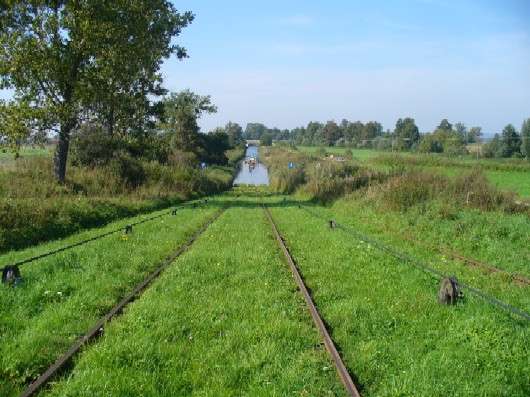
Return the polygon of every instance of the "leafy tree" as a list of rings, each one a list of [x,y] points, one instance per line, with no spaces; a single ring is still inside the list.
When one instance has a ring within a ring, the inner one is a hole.
[[[244,140],[242,135],[243,133],[242,127],[238,124],[230,121],[224,126],[224,132],[229,136],[229,142],[231,147],[244,147]]]
[[[437,139],[435,135],[430,133],[426,133],[421,139],[419,147],[419,151],[423,153],[443,153],[443,146],[441,141]]]
[[[164,133],[172,134],[171,146],[181,151],[197,153],[199,145],[198,135],[200,131],[197,121],[203,114],[209,114],[217,112],[217,107],[211,103],[211,97],[208,95],[204,97],[187,90],[176,93],[172,93],[170,96],[163,99],[164,110],[159,127]]]
[[[355,122],[349,123],[346,127],[344,131],[344,137],[347,142],[350,146],[357,141],[360,141],[363,129],[364,129],[364,125],[361,121],[357,121]]]
[[[327,146],[335,146],[336,141],[340,138],[340,130],[337,124],[333,121],[328,121],[323,127],[323,132],[324,144]]]
[[[432,135],[428,134],[423,137],[423,142],[420,143],[419,148],[421,152],[442,152],[449,155],[464,154],[467,152],[463,145],[460,134],[454,130],[452,125],[444,118]],[[462,128],[463,124],[458,128]]]
[[[306,128],[306,139],[304,140],[304,144],[313,145],[318,145],[318,133],[322,126],[321,124],[322,123],[310,121],[312,122],[309,122]]]
[[[371,147],[370,141],[377,137],[382,135],[383,129],[382,125],[380,123],[373,121],[372,121],[365,124],[361,134],[360,139],[363,141],[368,141],[366,145],[366,146]]]
[[[453,127],[451,123],[449,123],[447,119],[443,119],[440,123],[436,130],[447,131],[453,131]]]
[[[466,143],[476,143],[483,134],[481,128],[482,127],[477,126],[470,128],[467,134],[465,140]]]
[[[520,154],[521,140],[519,135],[516,130],[512,124],[507,124],[504,128],[502,132],[501,153],[502,157],[511,157],[516,156]]]
[[[6,1],[0,12],[0,88],[14,89],[14,100],[1,108],[7,113],[19,113],[20,127],[11,129],[9,133],[26,133],[40,123],[43,128],[57,130],[59,139],[54,160],[54,175],[59,182],[65,182],[67,160],[71,133],[85,116],[100,117],[106,115],[109,132],[113,130],[117,114],[124,120],[141,103],[145,106],[147,95],[159,93],[161,78],[159,72],[162,60],[175,53],[179,59],[187,56],[184,49],[171,43],[172,38],[193,21],[194,16],[189,12],[180,15],[169,0],[70,1],[62,0],[48,1]]]
[[[293,132],[294,138],[297,145],[301,145],[304,141],[306,130],[304,127],[298,127],[293,130]]]
[[[404,119],[398,119],[394,132],[393,138],[396,139],[396,149],[399,150],[406,149],[410,149],[414,143],[416,143],[420,138],[419,130],[414,121],[414,119],[408,117]]]
[[[521,135],[521,151],[522,155],[526,157],[529,162],[530,160],[530,118],[526,118],[522,123],[520,137]]]
[[[487,158],[502,157],[501,136],[497,133],[496,133],[493,138],[492,140],[486,142],[483,147],[483,154],[485,158]]]
[[[271,135],[267,132],[266,132],[261,136],[260,140],[260,144],[263,146],[272,146],[272,144],[273,140]]]
[[[268,128],[264,125],[260,123],[247,123],[245,130],[243,135],[244,139],[253,140],[258,140],[261,138],[262,134],[266,132]]]
[[[464,123],[460,122],[457,122],[455,125],[455,131],[458,136],[460,139],[461,144],[465,144],[467,135],[468,135],[467,128]]]
[[[202,162],[213,164],[226,165],[228,162],[225,152],[230,148],[229,138],[227,134],[223,132],[218,131],[207,134],[198,134],[199,146],[204,149],[199,154],[198,159]]]

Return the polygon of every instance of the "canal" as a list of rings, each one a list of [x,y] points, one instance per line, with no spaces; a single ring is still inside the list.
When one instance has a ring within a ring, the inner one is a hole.
[[[241,164],[239,173],[233,184],[237,185],[241,184],[246,185],[269,185],[268,170],[264,165],[260,163],[259,158],[258,148],[254,146],[249,146],[246,151],[246,156],[244,162]]]

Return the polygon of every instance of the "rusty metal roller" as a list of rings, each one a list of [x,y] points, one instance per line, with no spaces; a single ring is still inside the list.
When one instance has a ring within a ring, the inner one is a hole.
[[[438,295],[438,303],[445,305],[455,305],[458,299],[461,295],[461,290],[456,277],[451,277],[447,278],[444,278],[441,283],[440,288]]]
[[[18,285],[18,284],[21,279],[20,271],[18,266],[14,265],[10,266],[8,266],[3,269],[2,274],[2,282],[5,283],[13,285]]]

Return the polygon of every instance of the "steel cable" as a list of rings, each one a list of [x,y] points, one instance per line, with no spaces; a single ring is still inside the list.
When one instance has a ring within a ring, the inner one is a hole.
[[[2,272],[7,269],[11,268],[15,266],[19,266],[36,261],[55,254],[66,251],[68,250],[102,238],[110,235],[124,230],[122,227],[85,240],[72,244],[66,246],[46,253],[29,258],[25,260],[14,263],[1,268]],[[126,226],[134,226],[154,220],[170,214],[179,209],[184,208],[186,205],[194,207],[195,209],[196,203],[189,203],[191,204],[182,205],[168,212],[129,224]]]
[[[371,238],[361,234],[346,226],[332,220],[336,226],[353,235],[374,245],[383,250],[391,253],[398,257],[410,262],[430,272],[439,276],[443,279],[449,277],[442,273],[414,259],[391,248]],[[463,288],[497,305],[513,313],[530,321],[530,315],[529,315],[494,298],[459,281],[458,280],[458,285]],[[304,206],[298,204],[298,207],[323,220],[330,221],[329,219]]]

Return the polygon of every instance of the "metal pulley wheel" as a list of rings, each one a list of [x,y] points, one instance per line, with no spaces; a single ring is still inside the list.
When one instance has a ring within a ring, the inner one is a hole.
[[[14,285],[17,285],[20,281],[21,280],[19,267],[15,265],[11,265],[13,266],[8,266],[3,269],[2,272],[2,282]]]
[[[438,295],[438,303],[446,305],[450,304],[452,305],[456,304],[457,299],[461,296],[461,292],[460,287],[456,278],[457,277],[450,277],[448,278],[444,278],[441,283],[440,288]]]

